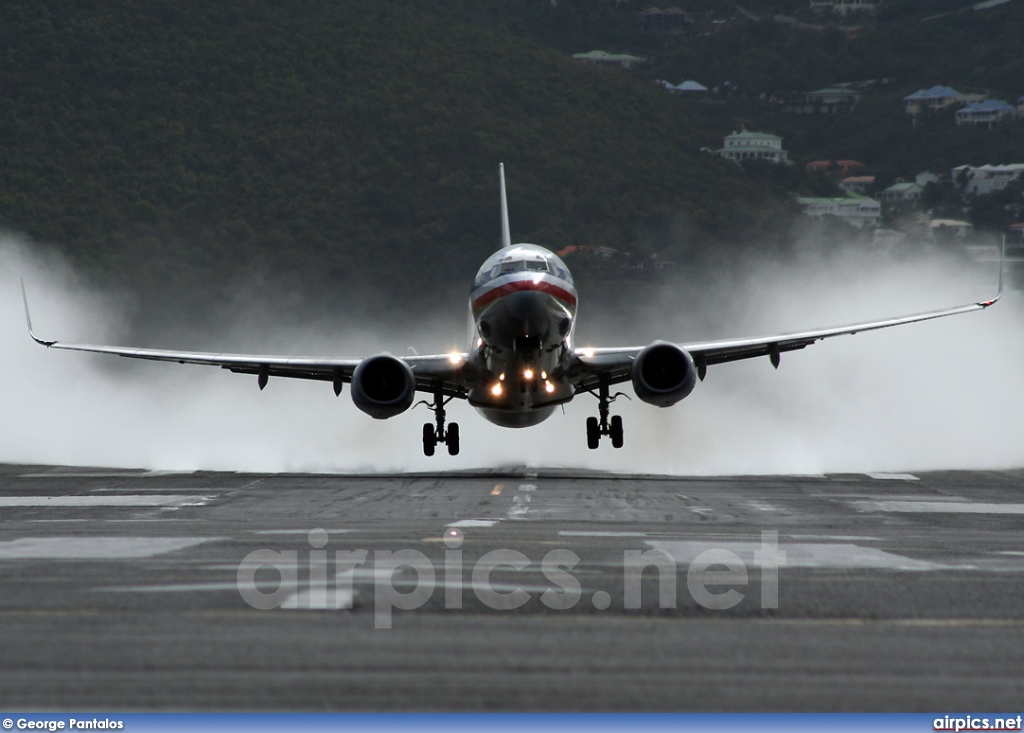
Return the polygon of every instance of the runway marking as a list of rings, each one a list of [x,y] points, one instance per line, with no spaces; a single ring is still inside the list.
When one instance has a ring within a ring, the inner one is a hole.
[[[156,506],[173,507],[202,506],[216,497],[208,495],[152,494],[150,495],[127,495],[105,496],[81,495],[59,496],[0,496],[0,507],[111,507],[126,506],[133,507]]]
[[[123,472],[101,471],[92,472],[82,471],[62,471],[56,470],[48,473],[32,473],[20,474],[18,478],[30,479],[41,478],[141,478],[172,476],[190,476],[196,472],[186,471],[137,471]]]
[[[262,535],[289,535],[296,534],[306,536],[311,531],[307,528],[305,529],[287,529],[265,530],[256,530],[252,531],[253,534]],[[334,528],[336,529],[324,529],[329,534],[341,534],[354,532],[355,530],[349,528],[343,529]]]
[[[354,592],[352,588],[354,573],[354,568],[347,568],[336,573],[333,581],[323,582],[311,582],[306,586],[287,596],[282,602],[280,608],[296,610],[350,610],[354,608]]]
[[[765,512],[774,512],[781,511],[779,507],[770,504],[759,500],[751,500],[745,502],[746,505],[757,510]]]
[[[445,527],[462,528],[469,528],[476,527],[480,528],[491,527],[500,522],[500,519],[463,519],[455,522],[446,524]]]
[[[881,541],[879,537],[865,536],[839,535],[807,535],[787,534],[786,537],[795,540],[820,540],[843,541],[851,542],[864,541]]]
[[[237,591],[238,585],[237,581],[225,582],[187,583],[160,585],[122,586],[95,588],[91,591],[98,592],[131,593],[164,593],[187,592],[220,591],[230,590]]]
[[[0,560],[41,559],[68,560],[115,560],[148,558],[223,539],[212,537],[188,538],[113,537],[39,537],[0,542]]]
[[[846,543],[780,543],[778,549],[785,554],[785,561],[781,564],[781,568],[858,568],[925,571],[943,569],[947,566],[905,557],[873,548],[868,548]],[[676,541],[650,540],[645,543],[655,549],[660,549],[670,554],[677,563],[688,566],[703,552],[709,550],[724,550],[734,553],[749,567],[756,567],[761,564],[755,560],[755,553],[763,549],[762,542],[727,541],[723,542],[703,541]]]
[[[529,504],[532,498],[531,494],[536,491],[537,487],[535,484],[519,484],[518,493],[512,497],[512,504],[507,513],[507,519],[521,519],[529,512]]]
[[[559,531],[558,536],[583,537],[646,537],[651,536],[651,533],[645,532],[626,532],[604,531]]]
[[[868,473],[867,476],[876,480],[889,480],[912,481],[918,481],[921,479],[913,474],[905,473]]]
[[[851,503],[855,508],[862,511],[900,512],[905,513],[953,513],[976,514],[996,514],[1017,515],[1024,514],[1024,504],[1008,504],[934,501],[906,501],[883,500],[879,501],[856,501]]]

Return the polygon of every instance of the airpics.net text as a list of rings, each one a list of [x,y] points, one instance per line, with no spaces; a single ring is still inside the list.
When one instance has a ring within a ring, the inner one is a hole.
[[[602,611],[612,606],[612,595],[605,590],[585,590],[573,571],[582,559],[570,549],[549,550],[537,565],[522,551],[498,548],[485,553],[471,564],[466,582],[467,563],[463,556],[464,533],[454,528],[446,528],[443,538],[446,549],[439,563],[417,549],[373,550],[364,549],[327,551],[328,533],[319,527],[308,532],[309,558],[301,558],[298,550],[257,549],[247,554],[237,568],[237,588],[242,599],[253,609],[264,610],[298,608],[315,610],[352,609],[356,597],[355,586],[372,587],[375,629],[391,629],[393,610],[417,610],[430,602],[439,586],[443,591],[443,609],[461,610],[467,589],[486,608],[499,611],[518,609],[536,598],[549,610],[573,609],[587,596],[595,610]],[[739,589],[749,584],[748,566],[735,552],[710,546],[691,559],[685,569],[686,586],[692,600],[706,610],[721,611],[737,607],[748,595]],[[639,611],[652,594],[643,592],[644,573],[656,577],[657,607],[662,610],[677,608],[677,580],[680,574],[677,559],[663,549],[622,551],[621,608]],[[777,530],[763,530],[752,561],[759,571],[759,608],[776,609],[779,605],[779,569],[785,565],[787,554],[779,549]],[[547,585],[527,584],[518,573],[539,569]]]

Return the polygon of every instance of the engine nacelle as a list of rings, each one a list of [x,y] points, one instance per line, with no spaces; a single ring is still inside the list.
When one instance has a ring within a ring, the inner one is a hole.
[[[388,419],[409,410],[413,402],[415,393],[415,379],[411,369],[406,362],[388,354],[381,354],[365,358],[357,365],[353,373],[351,385],[351,393],[353,402],[357,408],[376,419]]]
[[[661,341],[657,341],[640,351],[633,363],[631,377],[634,390],[640,400],[661,407],[668,407],[675,404],[690,394],[695,387],[698,375],[692,356],[684,350],[673,344]]]

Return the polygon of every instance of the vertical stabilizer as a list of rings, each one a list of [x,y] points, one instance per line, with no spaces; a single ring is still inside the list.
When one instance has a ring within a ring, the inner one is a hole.
[[[502,229],[502,247],[511,247],[511,240],[506,193],[506,189],[503,163],[499,164],[500,185],[501,207]]]

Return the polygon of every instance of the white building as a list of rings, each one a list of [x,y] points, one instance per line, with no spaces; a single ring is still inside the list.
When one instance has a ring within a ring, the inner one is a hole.
[[[606,64],[616,65],[628,69],[647,60],[646,57],[637,56],[626,54],[612,54],[602,50],[595,50],[585,53],[581,53],[573,54],[573,58],[579,60],[591,63]]]
[[[1008,184],[1019,179],[1024,173],[1024,164],[1010,164],[1008,165],[986,165],[978,167],[963,165],[952,169],[951,176],[954,186],[969,194],[978,195],[985,195],[1005,189]]]
[[[768,133],[744,131],[734,132],[724,138],[724,147],[715,152],[719,155],[738,162],[753,160],[764,160],[774,163],[790,164],[787,151],[782,148],[782,138]]]
[[[923,193],[924,187],[915,182],[900,182],[892,185],[883,190],[880,194],[880,198],[885,202],[894,204],[903,203],[912,203],[918,201]]]
[[[881,204],[877,201],[868,197],[853,195],[837,198],[799,197],[797,200],[805,215],[817,217],[834,216],[859,229],[867,227],[877,227],[881,220]]]
[[[835,14],[844,16],[851,13],[860,12],[875,13],[882,4],[881,0],[810,0],[810,5],[811,9],[817,12],[828,10]]]

